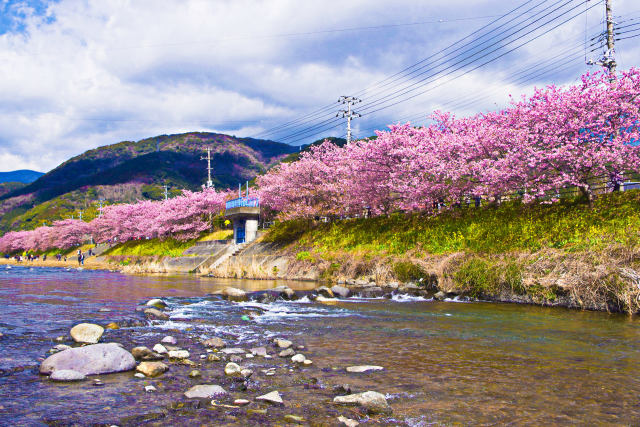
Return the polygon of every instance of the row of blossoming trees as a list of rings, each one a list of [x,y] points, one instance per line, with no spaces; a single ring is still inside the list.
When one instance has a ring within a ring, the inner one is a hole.
[[[13,253],[19,251],[44,251],[52,249],[66,249],[80,245],[86,241],[88,236],[92,236],[96,242],[117,241],[124,241],[141,238],[164,238],[171,237],[181,240],[193,239],[210,228],[209,218],[210,214],[215,215],[223,210],[225,201],[231,197],[231,193],[226,191],[218,192],[213,189],[205,189],[200,192],[184,191],[181,196],[161,201],[142,201],[132,204],[121,204],[106,206],[101,216],[89,222],[71,219],[56,221],[50,226],[44,226],[28,231],[9,232],[0,238],[0,253]]]
[[[408,124],[392,126],[389,131],[379,132],[376,140],[359,140],[340,148],[328,142],[312,148],[293,163],[283,163],[257,179],[261,205],[273,209],[284,219],[313,217],[320,215],[354,215],[368,208],[374,216],[395,211],[428,211],[442,205],[451,206],[477,197],[494,200],[506,194],[520,193],[525,201],[555,200],[563,188],[578,187],[591,199],[594,177],[603,177],[610,182],[620,181],[624,173],[638,171],[640,164],[640,149],[634,142],[639,138],[640,70],[633,69],[619,74],[615,80],[603,73],[585,74],[580,84],[564,88],[553,86],[537,90],[531,97],[512,102],[510,108],[460,119],[444,113],[433,114],[434,123],[428,127],[414,128]],[[9,232],[0,238],[0,252],[9,253],[24,250],[64,249],[81,244],[90,234],[96,242],[152,237],[186,239],[193,238],[209,228],[208,216],[222,211],[225,201],[233,197],[233,193],[208,189],[201,192],[185,192],[182,196],[159,202],[150,201],[108,206],[101,217],[87,223],[79,220],[65,220],[30,231]]]
[[[379,132],[376,140],[359,140],[340,148],[327,142],[304,153],[299,161],[281,165],[258,179],[262,204],[279,211],[282,218],[312,217],[319,215],[350,215],[368,209],[375,215],[398,211],[428,211],[443,205],[450,206],[478,197],[491,200],[516,192],[527,202],[538,200],[555,201],[561,191],[569,187],[578,188],[591,199],[594,177],[603,177],[610,182],[620,182],[623,174],[637,170],[640,163],[640,149],[635,142],[638,138],[640,98],[640,70],[633,69],[619,74],[615,80],[603,73],[585,74],[579,84],[565,88],[553,86],[537,90],[531,97],[512,102],[507,109],[466,118],[456,118],[449,114],[437,113],[433,116],[434,123],[428,127],[414,128],[407,124],[392,126],[389,131]]]

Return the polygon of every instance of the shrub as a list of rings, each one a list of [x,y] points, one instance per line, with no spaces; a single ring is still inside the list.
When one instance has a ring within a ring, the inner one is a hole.
[[[407,282],[416,281],[426,276],[425,272],[420,266],[408,261],[401,261],[393,264],[393,273],[395,277],[399,280],[403,282]]]
[[[494,295],[499,291],[500,283],[500,277],[496,269],[485,260],[478,258],[471,258],[463,263],[454,275],[454,281],[468,292],[470,296],[477,298],[480,297]]]

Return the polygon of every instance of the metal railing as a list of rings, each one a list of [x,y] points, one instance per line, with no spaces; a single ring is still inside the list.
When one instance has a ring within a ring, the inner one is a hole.
[[[230,209],[240,207],[259,207],[259,199],[254,197],[242,197],[240,198],[234,199],[226,202],[226,209]]]

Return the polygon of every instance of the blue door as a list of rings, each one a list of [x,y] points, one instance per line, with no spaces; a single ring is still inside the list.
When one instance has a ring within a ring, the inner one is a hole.
[[[245,241],[245,222],[244,220],[240,220],[237,224],[236,231],[236,244],[244,243]]]

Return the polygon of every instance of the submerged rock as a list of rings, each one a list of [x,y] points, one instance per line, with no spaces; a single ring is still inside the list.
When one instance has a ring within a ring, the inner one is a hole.
[[[86,343],[93,344],[97,343],[100,338],[104,332],[104,328],[100,326],[95,324],[86,323],[82,323],[75,326],[70,330],[70,334],[74,341],[81,343]]]
[[[226,347],[226,342],[220,338],[216,337],[213,337],[202,342],[202,344],[206,346],[207,347],[219,349]]]
[[[170,368],[167,365],[161,362],[145,362],[147,361],[141,363],[136,367],[136,371],[141,373],[148,377],[154,377],[162,374]]]
[[[255,355],[256,356],[264,357],[268,355],[265,347],[257,347],[255,348],[251,348],[250,350],[251,354]]]
[[[133,355],[115,343],[109,343],[107,344],[97,344],[81,347],[68,349],[50,356],[41,363],[40,370],[40,374],[50,374],[56,370],[70,369],[86,375],[102,374],[132,370],[136,365]]]
[[[155,308],[149,308],[144,310],[144,314],[148,317],[153,317],[162,320],[166,320],[170,319],[168,315]]]
[[[56,370],[51,373],[50,378],[53,381],[64,382],[81,381],[87,377],[83,374],[74,370],[66,369],[62,369],[60,370]]]
[[[433,297],[435,301],[436,300],[439,301],[443,301],[446,297],[447,296],[445,292],[441,291],[439,291],[435,293]]]
[[[249,404],[250,402],[249,400],[243,399],[235,399],[233,403],[238,406],[244,406]]]
[[[150,349],[144,346],[140,346],[132,349],[131,352],[136,360],[159,360],[163,358],[162,355],[154,352]]]
[[[239,354],[244,354],[246,353],[244,349],[238,348],[226,348],[221,350],[220,351],[220,352],[228,355]]]
[[[105,327],[105,329],[115,330],[120,329],[120,327],[117,323],[113,322],[109,322]]]
[[[144,387],[145,391],[145,392],[149,393],[157,391],[157,389],[152,385],[148,385]]]
[[[217,385],[195,385],[188,390],[183,394],[188,398],[196,398],[207,399],[222,396],[228,394],[221,386]]]
[[[305,420],[303,417],[290,414],[284,416],[283,419],[285,422],[295,424],[301,424],[305,422]]]
[[[392,412],[391,408],[388,404],[384,395],[374,391],[368,391],[361,393],[342,396],[336,396],[333,401],[334,403],[348,405],[355,405],[363,408],[370,414],[388,414]]]
[[[283,404],[283,400],[279,392],[278,391],[274,391],[258,397],[255,399],[259,401],[264,401],[272,404],[281,405]]]
[[[209,362],[215,362],[223,360],[218,356],[214,354],[208,354],[206,360]]]
[[[358,366],[351,366],[346,368],[346,371],[352,373],[363,373],[367,372],[384,370],[384,368],[380,366],[372,365],[360,365]]]

